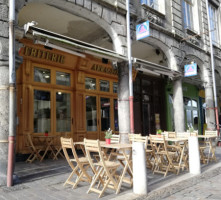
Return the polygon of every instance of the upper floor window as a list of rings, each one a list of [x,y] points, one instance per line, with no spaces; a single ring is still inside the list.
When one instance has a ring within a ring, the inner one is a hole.
[[[141,0],[141,4],[144,4],[163,14],[165,14],[165,0]]]
[[[199,20],[198,11],[197,0],[182,0],[182,8],[183,16],[184,28],[187,29],[194,31],[198,33],[199,33]]]
[[[213,44],[219,44],[219,36],[218,23],[217,10],[213,5],[209,4],[209,13],[210,23],[211,35]]]

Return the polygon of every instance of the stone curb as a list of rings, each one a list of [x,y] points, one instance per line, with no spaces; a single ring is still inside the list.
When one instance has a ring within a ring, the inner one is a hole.
[[[217,175],[221,174],[221,166],[215,168],[202,173],[203,174],[193,176],[184,180],[181,181],[155,190],[151,192],[147,195],[143,196],[138,196],[140,197],[133,199],[136,200],[157,200],[165,198],[180,191],[197,184],[213,177]]]

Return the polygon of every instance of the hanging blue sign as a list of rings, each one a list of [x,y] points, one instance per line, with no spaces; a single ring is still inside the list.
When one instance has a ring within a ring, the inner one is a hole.
[[[150,35],[149,26],[149,21],[147,21],[143,23],[136,26],[136,39],[139,40],[149,36]]]
[[[196,63],[192,63],[192,64],[185,65],[184,68],[184,77],[194,76],[197,75],[197,64]]]

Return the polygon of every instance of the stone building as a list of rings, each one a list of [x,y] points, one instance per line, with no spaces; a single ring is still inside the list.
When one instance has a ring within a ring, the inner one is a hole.
[[[15,4],[15,32],[16,100],[16,110],[14,118],[16,122],[16,154],[23,154],[29,153],[26,140],[26,134],[42,134],[47,131],[51,134],[66,133],[77,141],[85,137],[103,139],[103,132],[109,127],[123,135],[130,132],[128,76],[126,26],[126,2],[122,0],[16,0]],[[143,0],[139,1],[131,0],[130,4],[131,34],[132,46],[134,90],[134,116],[135,132],[140,132],[144,135],[156,132],[156,129],[171,130],[181,132],[187,130],[187,125],[191,124],[202,134],[206,124],[208,129],[214,129],[215,120],[212,71],[210,57],[210,47],[206,0]],[[0,148],[0,184],[5,184],[8,159],[9,114],[9,31],[9,0],[0,0],[0,91],[1,95],[0,112],[1,119]],[[221,90],[220,75],[221,71],[221,37],[220,30],[221,16],[219,0],[209,0],[209,10],[215,65],[215,73],[218,98],[218,103],[220,103],[219,91]],[[136,41],[136,26],[148,20],[150,36]],[[197,76],[184,77],[184,66],[196,62],[197,70]]]

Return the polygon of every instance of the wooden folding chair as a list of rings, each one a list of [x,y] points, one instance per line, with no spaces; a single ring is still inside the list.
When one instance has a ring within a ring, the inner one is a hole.
[[[91,183],[92,179],[90,175],[89,175],[87,171],[90,165],[88,159],[85,157],[78,157],[74,146],[73,139],[71,138],[64,138],[62,137],[60,138],[63,151],[66,159],[72,170],[71,174],[69,176],[65,182],[64,185],[69,184],[73,186],[73,188],[76,188],[79,183],[79,182],[84,181],[82,182],[87,182]],[[72,154],[74,158],[70,158],[69,153],[68,155],[67,149],[71,149]],[[75,173],[77,176],[76,180],[74,182],[72,181],[71,180],[74,175]],[[77,163],[75,167],[73,163]]]
[[[94,176],[92,180],[91,184],[87,193],[92,192],[98,193],[99,194],[99,198],[103,195],[104,191],[108,188],[114,189],[117,193],[118,185],[118,176],[116,175],[116,171],[120,164],[116,162],[110,161],[105,160],[102,152],[99,140],[90,140],[84,139],[85,149],[90,165],[94,173]],[[94,153],[94,152],[98,153],[100,157],[100,161],[99,162],[95,162],[92,158],[92,153]],[[95,188],[96,184],[99,187]],[[102,187],[99,191],[99,189],[102,185]]]
[[[206,163],[207,163],[208,165],[209,161],[213,161],[217,162],[216,155],[215,156],[215,151],[217,144],[216,140],[218,135],[217,132],[218,131],[205,130],[205,141],[200,141],[200,152],[201,162]],[[206,154],[205,150],[208,149],[208,153]]]
[[[154,158],[153,152],[152,148],[147,148],[149,147],[148,140],[148,136],[141,136],[141,134],[134,134],[134,136],[130,138],[130,141],[133,142],[142,142],[144,145],[144,149],[146,153],[146,157],[147,167],[151,169],[152,169],[153,165],[152,158]]]
[[[26,162],[32,163],[35,159],[41,160],[42,159],[42,155],[41,157],[40,152],[44,150],[44,147],[43,146],[35,145],[34,145],[31,134],[29,133],[25,134],[27,135],[28,146],[31,151],[31,153],[29,157],[27,158]]]
[[[116,151],[116,149],[112,149],[108,156],[108,160],[113,160],[117,158],[117,156],[122,156],[122,154],[121,153]],[[120,142],[120,135],[114,134],[113,134],[111,139],[111,143],[114,144],[119,144]]]
[[[57,161],[59,154],[62,158],[66,158],[65,157],[62,152],[62,148],[61,141],[60,138],[58,143],[53,145],[53,146],[55,150],[55,154],[53,158],[54,161],[56,159]],[[67,138],[67,133],[62,133],[58,135],[58,137],[59,139],[62,135],[63,138]]]
[[[172,171],[172,172],[176,173],[176,168],[174,164],[173,165],[173,161],[175,154],[175,152],[169,152],[167,148],[167,141],[166,143],[165,138],[162,134],[161,136],[155,135],[150,135],[150,141],[152,145],[155,149],[155,161],[154,166],[153,173],[159,173],[164,174],[164,178],[167,175],[168,171]]]

